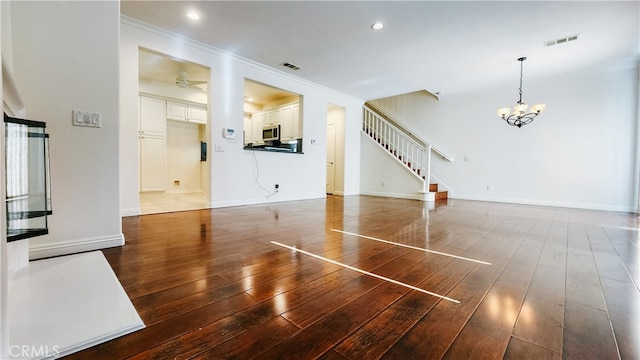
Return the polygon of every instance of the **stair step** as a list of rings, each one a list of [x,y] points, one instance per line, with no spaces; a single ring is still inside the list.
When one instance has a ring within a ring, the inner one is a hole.
[[[426,180],[426,175],[421,175],[421,169],[414,169],[411,162],[405,162],[401,156],[396,149],[394,149],[379,136],[375,132],[368,128],[364,131],[368,134],[391,154],[397,158],[404,163],[407,167],[413,171],[419,176]],[[435,201],[446,201],[448,198],[448,191],[438,191],[438,184],[429,184],[429,192],[435,193]]]

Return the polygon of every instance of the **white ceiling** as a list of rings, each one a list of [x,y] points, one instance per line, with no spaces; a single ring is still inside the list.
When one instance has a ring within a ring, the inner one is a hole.
[[[122,14],[168,30],[291,74],[366,100],[422,90],[442,92],[443,96],[506,82],[517,84],[519,76],[518,57],[527,56],[524,66],[525,86],[527,78],[551,76],[567,72],[638,64],[640,57],[640,1],[571,2],[551,1],[409,1],[358,1],[348,2],[306,1],[124,1],[120,4]],[[546,41],[578,34],[579,40],[548,47],[543,45]],[[202,16],[198,22],[189,21],[185,14],[190,10],[197,10]],[[382,21],[386,28],[377,32],[369,28],[374,21]],[[280,66],[284,62],[289,62],[302,68],[296,71]]]
[[[145,49],[140,49],[138,59],[139,67],[139,78],[159,81],[170,84],[175,84],[180,72],[186,72],[189,82],[206,82],[209,78],[209,68],[182,60],[173,58]]]

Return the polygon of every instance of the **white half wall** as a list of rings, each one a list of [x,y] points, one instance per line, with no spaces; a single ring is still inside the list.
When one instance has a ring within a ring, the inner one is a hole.
[[[359,193],[359,131],[363,101],[287,74],[175,35],[123,17],[121,29],[121,151],[129,155],[121,161],[121,194],[123,214],[138,207],[137,104],[138,79],[137,70],[137,52],[140,47],[205,66],[210,68],[208,103],[210,116],[207,137],[211,170],[211,187],[209,203],[210,207],[219,207],[325,197],[326,163],[326,131],[327,105],[332,104],[344,107],[346,111],[345,161],[344,190],[346,195]],[[302,95],[303,139],[303,154],[270,153],[244,150],[241,136],[235,139],[222,138],[222,128],[243,129],[243,99],[245,78],[256,81]],[[268,197],[268,192],[259,187],[272,191],[276,183],[281,186],[277,195]],[[217,145],[225,151],[215,151]]]
[[[513,106],[518,95],[516,86],[503,86],[467,93],[441,96],[439,100],[416,93],[401,96],[394,100],[383,99],[388,111],[414,132],[456,159],[452,163],[433,156],[432,173],[453,189],[453,198],[633,212],[637,209],[636,153],[638,145],[638,66],[634,64],[625,68],[597,69],[547,78],[525,79],[523,99],[530,104],[541,102],[548,104],[546,110],[530,124],[520,128],[509,126],[495,114],[498,107]]]
[[[118,86],[119,80],[119,3],[114,1],[100,2],[82,2],[11,2],[13,74],[25,106],[27,118],[46,122],[50,136],[51,178],[53,213],[48,219],[49,235],[30,239],[31,258],[59,255],[124,244],[120,218],[118,162],[119,114]],[[96,112],[101,114],[102,128],[72,127],[72,110]]]

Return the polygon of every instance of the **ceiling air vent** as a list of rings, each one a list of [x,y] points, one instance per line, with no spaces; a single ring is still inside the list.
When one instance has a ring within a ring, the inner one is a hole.
[[[574,41],[578,39],[578,34],[574,35],[573,35],[553,40],[543,42],[545,47],[562,44],[569,42]]]
[[[281,64],[281,65],[289,68],[294,70],[298,70],[301,68],[297,66],[288,62],[285,62]]]

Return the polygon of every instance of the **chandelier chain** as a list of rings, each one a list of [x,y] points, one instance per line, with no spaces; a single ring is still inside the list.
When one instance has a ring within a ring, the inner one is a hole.
[[[523,62],[525,58],[521,58],[520,62],[521,66],[520,77],[519,98],[518,104],[522,104],[522,92],[523,74]]]
[[[543,111],[545,107],[545,104],[537,104],[532,106],[528,113],[527,110],[528,106],[522,101],[523,87],[523,62],[528,58],[524,57],[521,57],[517,59],[520,63],[520,68],[519,99],[517,103],[518,105],[514,107],[512,114],[509,108],[502,108],[498,109],[498,115],[510,125],[515,126],[519,128],[529,123]]]

